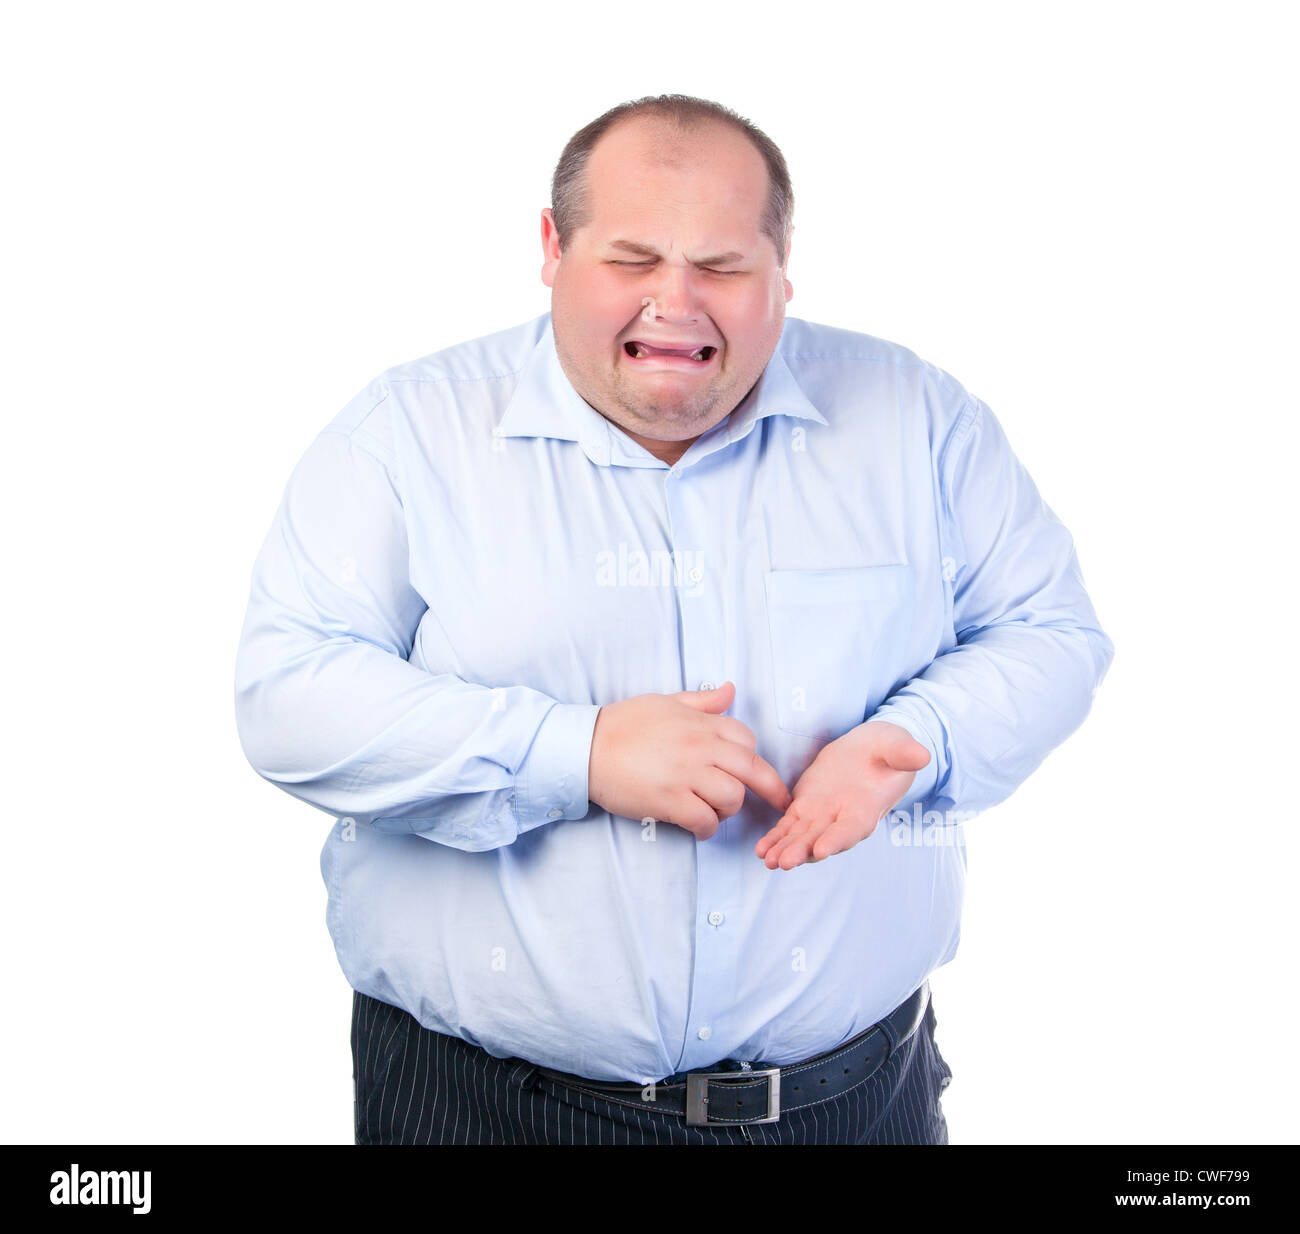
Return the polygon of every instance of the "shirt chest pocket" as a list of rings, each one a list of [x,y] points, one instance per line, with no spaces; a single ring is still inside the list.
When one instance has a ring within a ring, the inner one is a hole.
[[[787,733],[833,741],[862,722],[894,688],[904,665],[904,641],[912,605],[911,568],[906,565],[881,565],[823,570],[768,570],[765,577],[768,628],[771,645],[775,710],[778,727]]]

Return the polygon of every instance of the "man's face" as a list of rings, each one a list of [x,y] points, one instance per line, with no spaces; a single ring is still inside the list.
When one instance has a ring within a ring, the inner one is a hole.
[[[770,239],[758,230],[768,188],[766,164],[743,135],[715,126],[672,140],[653,122],[631,121],[609,130],[592,151],[587,168],[590,215],[561,256],[550,208],[542,210],[543,282],[552,288],[552,324],[561,366],[581,397],[655,455],[671,463],[698,437],[726,417],[757,382],[781,335],[792,287],[784,276],[789,249],[780,261]],[[686,356],[634,356],[635,344],[690,352],[707,346],[703,361]],[[662,165],[654,152],[675,154],[675,165]]]

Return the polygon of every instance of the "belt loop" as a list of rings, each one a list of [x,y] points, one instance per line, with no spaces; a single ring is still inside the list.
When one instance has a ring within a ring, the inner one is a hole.
[[[889,1044],[889,1054],[893,1054],[905,1038],[899,1034],[899,1030],[890,1018],[886,1017],[880,1022],[880,1026]],[[921,999],[921,1013],[915,1017],[917,1027],[929,1002],[929,988],[928,979],[905,1001],[904,1005],[916,998]]]

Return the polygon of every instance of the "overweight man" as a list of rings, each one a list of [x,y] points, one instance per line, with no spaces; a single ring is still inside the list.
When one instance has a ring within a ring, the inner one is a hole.
[[[1113,654],[1086,593],[1070,535],[1039,495],[989,407],[943,370],[892,341],[786,316],[793,195],[782,153],[750,122],[717,104],[674,94],[622,104],[577,132],[564,149],[540,223],[550,313],[387,370],[324,426],[294,468],[255,567],[234,682],[241,744],[258,774],[336,819],[321,854],[331,937],[354,996],[352,1030],[357,1143],[947,1143],[940,1097],[952,1074],[936,1047],[928,978],[959,946],[966,819],[1006,798],[1083,719]]]

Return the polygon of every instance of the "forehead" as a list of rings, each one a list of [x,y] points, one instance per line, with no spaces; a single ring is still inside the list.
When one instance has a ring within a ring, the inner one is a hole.
[[[618,125],[603,136],[590,155],[587,168],[588,223],[593,240],[630,235],[628,228],[661,228],[686,224],[703,227],[723,240],[722,231],[736,239],[756,240],[768,190],[767,167],[760,154],[743,135],[723,126],[711,125],[694,130],[674,131],[659,123],[639,121]],[[651,236],[637,235],[636,239],[651,240]]]

